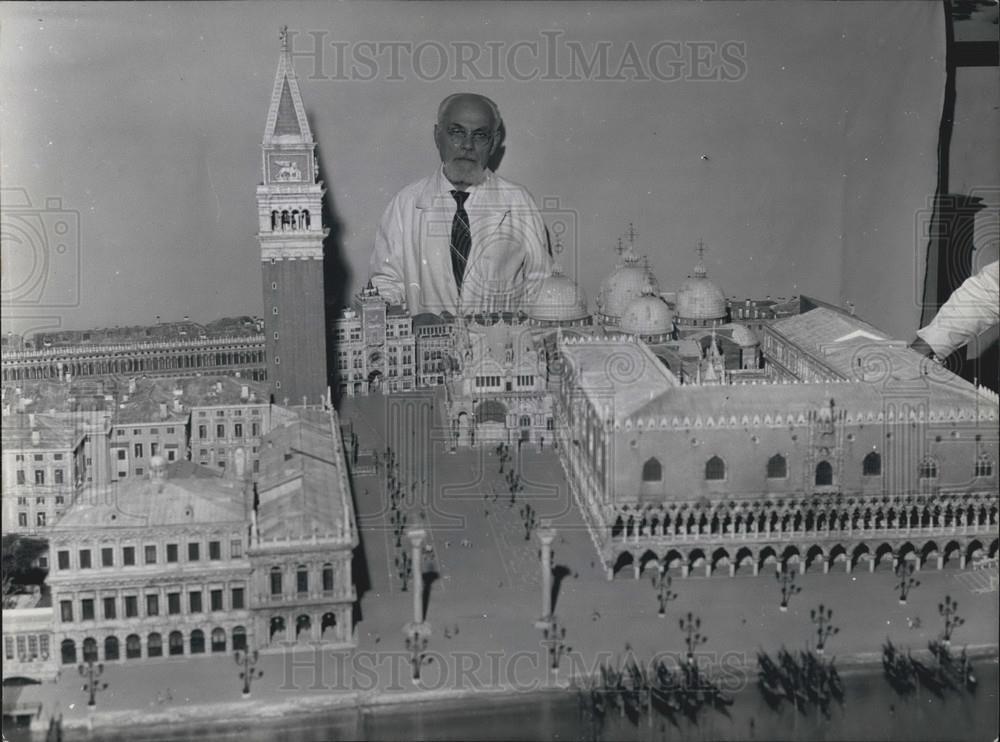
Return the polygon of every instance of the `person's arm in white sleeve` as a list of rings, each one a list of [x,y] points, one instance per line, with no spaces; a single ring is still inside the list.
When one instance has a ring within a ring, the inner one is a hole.
[[[551,274],[552,262],[549,250],[545,223],[531,195],[525,194],[526,202],[521,212],[524,222],[523,228],[524,236],[523,250],[525,255],[522,269],[523,288],[520,294],[520,304],[525,309],[534,301],[543,281]]]
[[[399,198],[394,198],[387,207],[378,225],[369,267],[369,279],[372,284],[387,301],[394,304],[401,304],[406,297],[404,262],[405,258],[403,254],[404,240],[402,220],[399,208]]]
[[[917,331],[918,337],[940,357],[944,357],[973,340],[978,335],[1000,321],[1000,262],[994,261],[966,280],[956,289],[927,326]]]

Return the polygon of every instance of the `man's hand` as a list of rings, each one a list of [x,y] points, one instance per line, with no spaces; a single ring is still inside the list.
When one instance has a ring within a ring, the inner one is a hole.
[[[934,356],[934,350],[922,338],[918,337],[910,344],[909,348],[915,351],[926,357]]]

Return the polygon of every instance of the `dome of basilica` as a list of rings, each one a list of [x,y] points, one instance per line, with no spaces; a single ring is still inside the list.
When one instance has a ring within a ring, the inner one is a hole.
[[[597,300],[598,310],[602,315],[613,320],[620,320],[628,307],[634,300],[642,297],[645,290],[649,289],[655,294],[659,294],[659,286],[656,278],[646,265],[641,264],[639,258],[629,253],[622,264],[602,282]]]
[[[686,279],[677,293],[676,302],[676,313],[680,321],[694,321],[701,322],[713,320],[724,321],[727,311],[726,300],[722,291],[717,285],[707,278],[707,274],[703,265],[699,263],[694,272],[693,276]]]
[[[653,293],[651,288],[647,287],[642,295],[629,303],[621,317],[620,326],[622,330],[628,333],[640,336],[662,336],[671,334],[673,330],[673,314],[664,300]]]
[[[544,322],[577,322],[588,318],[587,302],[585,293],[573,280],[566,276],[556,267],[549,276],[545,278],[534,300],[527,309],[526,314],[533,320]]]

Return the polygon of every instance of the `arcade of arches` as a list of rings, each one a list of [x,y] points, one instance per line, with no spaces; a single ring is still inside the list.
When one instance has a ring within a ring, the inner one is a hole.
[[[963,568],[968,560],[997,555],[998,501],[994,494],[933,495],[868,498],[798,499],[763,500],[751,502],[679,503],[668,506],[622,506],[610,512],[602,550],[609,579],[630,564],[637,578],[651,560],[687,577],[691,569],[703,567],[707,576],[720,567],[727,567],[730,575],[745,569],[756,573],[768,563],[796,563],[802,573],[811,568],[826,570],[842,561],[847,572],[865,561],[873,572],[881,564],[907,558],[915,561],[917,568],[930,563],[940,568],[953,561]]]
[[[17,354],[24,357],[5,357],[2,372],[2,382],[58,379],[69,373],[74,379],[101,377],[113,375],[180,376],[211,375],[215,374],[234,375],[238,372],[241,377],[256,381],[266,381],[265,349],[263,335],[234,341],[216,342],[195,341],[125,346],[120,350],[68,349],[61,352],[45,351]]]
[[[76,639],[67,636],[60,644],[60,664],[75,664],[79,662],[109,662],[175,656],[190,656],[206,654],[220,654],[238,650],[245,650],[248,646],[247,631],[244,626],[238,625],[229,630],[219,626],[208,629],[197,628],[186,632],[175,630],[167,633],[153,632],[146,634],[131,633],[121,638],[113,633],[99,639],[92,636],[83,636]]]

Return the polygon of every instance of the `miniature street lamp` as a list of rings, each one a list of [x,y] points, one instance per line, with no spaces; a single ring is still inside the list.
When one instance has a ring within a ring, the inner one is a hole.
[[[658,614],[660,618],[665,618],[667,605],[670,601],[678,598],[678,594],[671,590],[672,582],[672,578],[667,572],[666,564],[661,564],[654,575],[652,580],[655,591],[656,589],[659,606]]]
[[[899,593],[899,605],[906,605],[909,592],[912,588],[920,585],[920,581],[916,579],[912,576],[915,570],[913,563],[905,560],[898,563],[895,570],[897,577],[899,577],[896,587]]]
[[[695,617],[692,612],[688,612],[686,619],[682,617],[679,622],[680,630],[686,634],[685,642],[687,647],[687,652],[686,659],[689,667],[694,667],[694,653],[698,646],[707,643],[707,636],[700,634],[701,621],[699,617]]]
[[[417,625],[411,623],[404,627],[406,649],[411,653],[410,661],[412,674],[411,679],[415,684],[420,678],[420,670],[422,666],[428,659],[425,654],[429,642],[430,630],[429,625],[425,623]]]
[[[542,644],[547,647],[548,652],[550,659],[550,669],[557,670],[559,666],[562,654],[567,651],[567,647],[564,641],[566,634],[566,628],[560,624],[554,614],[549,620],[544,623]]]
[[[81,676],[87,678],[87,682],[83,685],[82,690],[89,693],[88,706],[91,710],[96,707],[96,694],[98,690],[105,690],[109,685],[105,682],[100,682],[99,679],[103,674],[104,667],[103,663],[99,663],[95,664],[93,659],[89,659],[86,664],[79,665],[78,669]]]
[[[939,612],[944,620],[944,630],[942,634],[942,642],[945,647],[949,647],[953,631],[965,623],[965,619],[961,617],[957,614],[958,603],[946,595],[944,602],[938,605]]]
[[[401,586],[402,591],[407,591],[410,577],[412,573],[412,562],[409,553],[402,551],[395,557],[395,565],[397,569],[397,575],[401,582]]]
[[[839,633],[839,628],[832,625],[831,621],[833,612],[831,608],[826,608],[822,603],[815,609],[811,609],[810,614],[810,619],[817,627],[817,641],[816,652],[820,655],[824,655],[825,644],[828,638],[833,635]]]
[[[243,681],[242,698],[249,698],[251,694],[251,683],[253,679],[262,677],[263,673],[262,670],[254,670],[260,655],[257,650],[250,651],[246,650],[235,650],[234,657],[236,664],[242,668],[239,677]]]
[[[775,574],[777,581],[780,586],[781,601],[779,607],[780,612],[787,612],[789,600],[791,596],[801,592],[801,587],[795,584],[795,574],[794,570],[789,570],[786,564],[782,564],[779,569]]]
[[[520,513],[524,522],[525,532],[525,541],[530,540],[531,531],[537,526],[537,514],[531,503],[527,503],[521,508]]]

